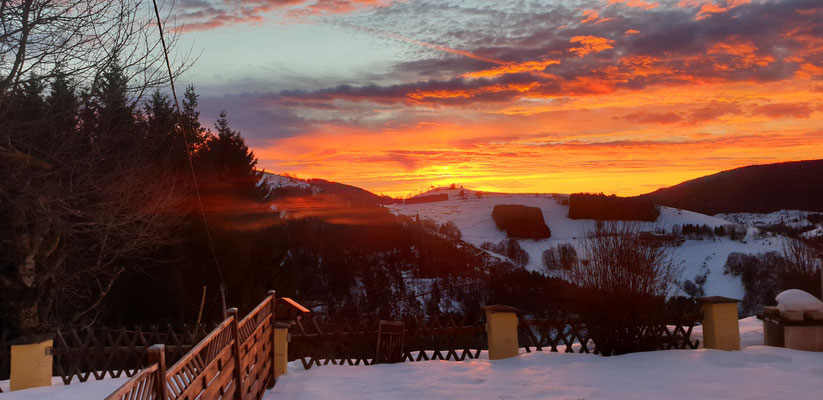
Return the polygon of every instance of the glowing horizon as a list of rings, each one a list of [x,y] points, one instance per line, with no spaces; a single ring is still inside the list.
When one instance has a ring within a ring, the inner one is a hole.
[[[222,108],[255,150],[261,170],[346,183],[398,198],[431,187],[455,184],[478,190],[518,193],[603,192],[631,196],[717,172],[749,165],[822,158],[823,140],[823,4],[812,0],[528,1],[516,4],[482,0],[471,2],[343,0],[333,3],[309,0],[278,2],[243,0],[237,8],[224,8],[216,0],[208,13],[185,1],[179,14],[185,38],[203,38],[214,46],[186,76],[201,89],[205,123]]]

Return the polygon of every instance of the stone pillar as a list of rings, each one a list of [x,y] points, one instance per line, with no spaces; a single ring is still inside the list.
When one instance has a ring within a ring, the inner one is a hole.
[[[740,350],[740,336],[737,304],[739,300],[718,296],[698,298],[698,300],[701,304],[701,310],[703,313],[703,336],[704,348],[716,349],[729,351]]]
[[[517,309],[509,306],[501,305],[492,305],[483,307],[486,318],[486,328],[488,339],[488,344],[489,360],[495,360],[518,356],[518,340],[517,329],[518,323],[517,314]]]
[[[51,386],[52,380],[53,356],[52,358],[53,339],[49,336],[42,336],[38,337],[31,337],[16,341],[18,343],[12,343],[11,350],[10,381],[10,390],[12,391],[45,386]]]
[[[274,365],[274,370],[275,378],[287,373],[288,353],[289,329],[290,323],[277,321],[274,332],[274,358],[275,356]]]

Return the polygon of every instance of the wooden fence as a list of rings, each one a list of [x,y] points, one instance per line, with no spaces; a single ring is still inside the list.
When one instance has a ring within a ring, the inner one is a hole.
[[[374,364],[378,345],[379,323],[375,320],[346,321],[322,319],[307,316],[301,318],[290,328],[289,361],[300,360],[305,369],[323,365],[369,365]],[[485,319],[480,315],[472,319],[464,317],[435,318],[429,321],[407,322],[402,335],[402,353],[398,359],[402,362],[433,360],[460,360],[478,358],[481,351],[487,349]],[[518,335],[519,347],[530,353],[531,350],[574,353],[597,353],[597,348],[584,324],[573,318],[539,318],[519,314]],[[671,324],[651,327],[645,331],[660,350],[698,348],[699,342],[690,338],[694,326],[701,318],[699,314],[671,317]]]
[[[170,325],[161,330],[158,326],[152,326],[147,332],[138,327],[134,330],[99,328],[68,328],[58,329],[54,338],[54,374],[61,377],[65,384],[70,384],[75,377],[82,383],[91,378],[98,380],[103,379],[107,376],[117,378],[123,375],[130,377],[149,364],[147,357],[147,351],[150,346],[156,344],[165,344],[165,359],[171,363],[176,362],[206,336],[207,331],[202,327],[191,329],[184,327],[176,332]]]
[[[567,353],[597,353],[596,343],[592,340],[584,324],[576,319],[529,318],[519,315],[518,334],[519,346],[530,353],[532,346],[537,351],[542,351],[546,347],[549,351],[556,352],[562,350]],[[703,318],[698,314],[689,314],[670,317],[671,324],[649,327],[643,331],[648,335],[649,340],[655,344],[656,349],[660,350],[679,349],[696,349],[700,341],[691,339],[691,335],[694,325]]]
[[[300,360],[305,369],[328,364],[338,365],[370,365],[375,363],[379,329],[379,321],[363,319],[357,321],[323,320],[310,316],[300,317],[290,329],[291,337],[288,355],[289,361]],[[401,354],[398,359],[402,362],[411,362],[429,360],[463,360],[467,358],[477,358],[481,350],[487,347],[484,321],[478,316],[474,318],[458,317],[435,318],[428,321],[408,321],[402,334]]]
[[[139,325],[133,329],[98,327],[61,327],[54,333],[53,350],[53,374],[60,377],[64,384],[68,385],[76,380],[84,382],[90,379],[100,380],[108,377],[117,378],[123,376],[131,377],[148,365],[147,350],[152,344],[165,344],[166,362],[174,363],[206,336],[207,331],[203,325],[193,328],[184,325],[175,329],[167,324],[165,327],[149,326],[147,330]],[[10,342],[7,331],[0,335],[0,380],[10,379]]]
[[[260,399],[265,389],[274,384],[274,293],[270,292],[269,296],[244,318],[238,321],[237,309],[230,309],[228,317],[191,350],[167,370],[163,356],[151,356],[152,363],[110,395],[106,400],[139,400],[158,399],[167,400],[190,399],[228,399],[243,400]]]

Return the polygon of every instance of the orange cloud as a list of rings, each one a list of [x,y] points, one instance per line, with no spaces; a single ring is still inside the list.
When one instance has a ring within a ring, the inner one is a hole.
[[[740,41],[736,42],[730,42],[716,43],[709,47],[707,54],[715,56],[720,55],[725,55],[733,57],[728,63],[719,62],[715,67],[719,69],[738,68],[746,68],[754,66],[758,66],[763,67],[768,65],[775,61],[775,58],[769,55],[762,56],[757,54],[758,48],[752,42],[746,41]]]
[[[615,48],[611,45],[615,43],[615,41],[606,38],[588,35],[586,36],[575,36],[570,39],[570,43],[577,43],[581,46],[567,49],[581,58],[588,54],[595,53],[605,50]]]
[[[588,23],[597,21],[600,18],[598,13],[594,10],[583,10],[583,15],[587,17],[579,22],[582,23]]]
[[[611,4],[622,4],[629,7],[646,9],[648,10],[653,9],[659,6],[659,3],[655,2],[649,2],[642,0],[609,0],[608,3]]]
[[[559,64],[560,60],[549,59],[545,59],[540,61],[529,61],[518,63],[511,63],[490,69],[466,73],[462,76],[469,78],[492,78],[508,74],[523,73],[523,72],[534,73],[542,73],[548,66],[552,65]],[[544,76],[548,76],[548,74],[541,74]]]
[[[600,18],[599,14],[594,10],[584,10],[583,15],[587,17],[579,22],[582,24],[594,22],[596,24],[598,24],[609,21],[613,20],[615,19],[610,17],[608,18]]]

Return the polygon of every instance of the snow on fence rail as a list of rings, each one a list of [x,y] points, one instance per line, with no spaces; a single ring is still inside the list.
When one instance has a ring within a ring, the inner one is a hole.
[[[244,318],[238,322],[237,309],[228,310],[230,315],[189,352],[166,371],[165,362],[160,361],[143,370],[111,394],[105,400],[144,399],[176,400],[181,399],[237,399],[244,400],[261,399],[266,387],[272,387],[274,380],[274,292]]]

